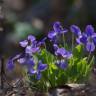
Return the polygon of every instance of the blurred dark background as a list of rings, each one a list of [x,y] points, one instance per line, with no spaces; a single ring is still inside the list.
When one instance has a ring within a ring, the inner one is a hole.
[[[61,21],[63,26],[67,28],[69,28],[70,25],[75,24],[79,26],[80,26],[80,28],[84,30],[84,28],[86,25],[87,24],[92,24],[95,28],[96,20],[96,11],[95,13],[96,5],[96,0],[2,0],[4,1],[2,5],[3,7],[4,21],[3,23],[4,31],[0,33],[0,52],[3,54],[9,55],[12,54],[12,55],[16,53],[20,49],[19,46],[18,42],[21,40],[22,40],[27,37],[28,34],[32,34],[36,36],[39,39],[47,35],[48,32],[52,29],[52,25],[54,21]]]

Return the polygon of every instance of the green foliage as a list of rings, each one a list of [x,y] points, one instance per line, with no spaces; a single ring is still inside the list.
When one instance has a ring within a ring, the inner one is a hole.
[[[35,79],[34,80],[34,76],[29,76],[31,85],[33,89],[36,88],[35,91],[36,89],[38,90],[39,88],[39,91],[46,91],[49,89],[47,88],[54,87],[66,84],[67,83],[85,83],[88,78],[90,74],[90,72],[92,68],[92,64],[94,63],[93,60],[94,62],[94,57],[90,58],[90,62],[88,62],[88,57],[84,56],[84,51],[83,53],[84,48],[83,45],[78,45],[74,48],[73,53],[73,55],[71,59],[69,59],[68,63],[68,67],[65,69],[64,70],[57,67],[55,63],[55,62],[57,58],[52,54],[45,49],[42,50],[40,54],[36,54],[36,55],[39,59],[43,60],[44,63],[48,64],[48,69],[45,71],[44,71],[42,75],[43,75],[41,79],[39,81]]]

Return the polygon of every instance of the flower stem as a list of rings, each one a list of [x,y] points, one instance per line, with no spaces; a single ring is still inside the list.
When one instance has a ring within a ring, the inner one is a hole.
[[[74,34],[72,32],[72,51],[73,53],[74,43]]]
[[[73,53],[74,43],[74,34],[72,32],[72,51]],[[74,65],[74,57],[72,55],[72,65]]]
[[[65,36],[63,32],[63,37],[64,47],[64,49],[66,44],[65,43]]]
[[[53,86],[53,85],[50,79],[49,80],[50,69],[50,67],[47,72],[47,77],[48,81],[51,86],[52,88]],[[45,56],[47,64],[50,66],[50,63],[48,61],[48,55],[46,54]],[[45,43],[44,45],[46,50],[47,50],[46,45]],[[47,86],[47,84],[45,85]],[[51,57],[51,59],[52,59],[52,58]],[[54,82],[55,82],[55,81],[54,80]],[[47,89],[48,89],[49,88],[47,88]]]
[[[87,61],[88,63],[91,55],[91,51],[89,51],[89,55],[88,56]]]

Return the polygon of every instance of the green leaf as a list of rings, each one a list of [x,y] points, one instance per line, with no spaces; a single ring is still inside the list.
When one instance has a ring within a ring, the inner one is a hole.
[[[81,44],[79,45],[77,45],[73,50],[73,56],[79,58],[81,58],[82,57],[84,53],[83,52],[83,45]]]

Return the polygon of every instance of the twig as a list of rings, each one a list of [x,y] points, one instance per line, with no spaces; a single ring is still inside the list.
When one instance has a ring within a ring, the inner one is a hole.
[[[18,93],[15,91],[13,91],[8,94],[4,96],[13,96],[11,95]]]

